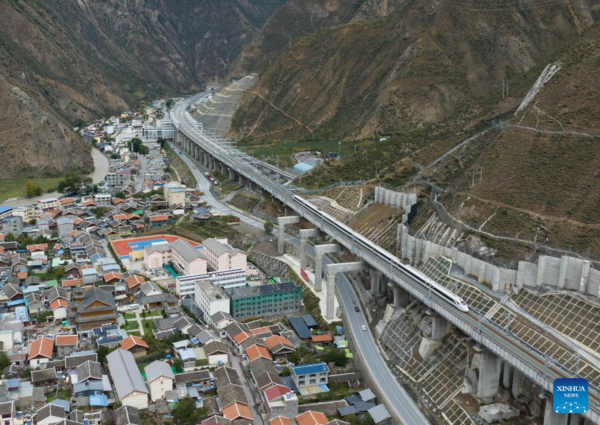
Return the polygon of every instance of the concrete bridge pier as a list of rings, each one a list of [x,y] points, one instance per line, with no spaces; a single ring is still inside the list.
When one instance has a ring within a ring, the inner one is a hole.
[[[213,172],[215,169],[215,159],[211,156],[209,156],[209,171]]]
[[[352,262],[348,263],[326,264],[326,278],[327,282],[326,297],[326,317],[329,321],[335,319],[335,306],[334,302],[335,298],[335,278],[337,273],[352,272],[364,270],[366,268],[366,264],[362,262]]]
[[[318,292],[322,291],[322,260],[324,255],[330,253],[336,253],[341,252],[340,246],[336,244],[326,244],[322,245],[314,245],[315,256],[314,260],[315,266],[314,272],[315,274],[315,278],[314,289]]]
[[[381,293],[382,292],[383,278],[382,272],[378,270],[374,269],[369,269],[371,285],[370,291],[373,296],[375,296]]]
[[[229,181],[235,181],[236,179],[236,174],[232,167],[228,169]]]
[[[433,341],[440,342],[450,333],[452,325],[443,317],[436,314],[432,316],[432,329],[431,338]]]
[[[227,174],[227,167],[224,163],[220,163],[220,170],[221,174]]]
[[[307,253],[306,248],[307,242],[310,237],[316,237],[318,233],[317,229],[301,229],[299,233],[300,235],[299,260],[300,258],[300,268],[305,268],[308,262],[307,259]]]
[[[401,287],[394,283],[392,283],[394,296],[393,300],[393,304],[396,309],[402,308],[406,308],[410,303],[410,293]]]
[[[552,399],[549,397],[546,401],[546,406],[544,416],[543,425],[569,425],[569,414],[559,413],[554,412],[553,407]]]
[[[477,398],[485,403],[491,402],[499,390],[500,376],[502,359],[487,349],[484,348],[479,355],[479,372],[477,392]]]
[[[207,152],[205,151],[203,151],[202,154],[202,163],[204,166],[204,167],[208,168],[208,160],[209,156]]]
[[[245,186],[249,183],[248,182],[247,178],[240,174],[239,176],[238,174],[238,185],[241,186]]]
[[[298,216],[285,216],[277,218],[278,230],[278,252],[280,255],[284,255],[285,241],[285,226],[289,224],[296,224],[300,223],[301,218]]]
[[[507,361],[503,361],[502,383],[503,388],[507,389],[511,389],[512,377],[512,371],[513,373],[512,367]]]

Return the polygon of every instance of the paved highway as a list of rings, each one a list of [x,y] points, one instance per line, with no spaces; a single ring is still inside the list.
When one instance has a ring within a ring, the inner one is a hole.
[[[174,123],[180,132],[215,158],[257,184],[290,207],[299,215],[332,237],[341,245],[374,268],[381,271],[385,276],[423,302],[464,332],[474,338],[493,352],[505,359],[547,390],[552,392],[552,383],[556,378],[577,376],[574,372],[554,363],[542,353],[518,339],[512,334],[492,323],[485,321],[480,324],[480,315],[472,309],[467,313],[462,312],[430,290],[427,284],[413,267],[403,264],[396,258],[391,258],[372,242],[366,242],[356,237],[355,233],[338,222],[330,219],[319,210],[304,206],[294,199],[294,194],[283,186],[273,181],[252,166],[238,159],[221,146],[217,145],[196,129],[191,118],[187,112],[187,107],[195,98],[191,98],[177,104],[172,114]],[[598,407],[598,390],[590,387],[591,406]],[[600,416],[596,410],[590,410],[587,415],[592,420],[600,421]]]
[[[387,405],[395,417],[399,418],[407,425],[417,425],[429,423],[416,404],[397,381],[384,360],[372,335],[362,309],[360,313],[355,312],[354,307],[360,303],[352,285],[345,274],[338,274],[336,281],[339,302],[346,314],[345,328],[352,336],[356,346],[356,350],[360,353],[371,376],[371,380],[379,387],[379,393],[383,395]],[[211,194],[209,181],[190,158],[183,153],[179,154],[180,150],[177,146],[170,144],[176,153],[183,159],[194,175],[198,183],[198,188],[204,192],[207,203],[215,209],[221,212],[239,217],[243,222],[263,230],[263,223],[241,214],[220,202]],[[300,243],[298,239],[286,234],[286,240],[297,247]],[[314,258],[314,250],[312,246],[308,246],[308,255]],[[325,265],[333,262],[328,258],[323,258],[323,264]],[[362,331],[362,325],[367,326],[368,331]]]

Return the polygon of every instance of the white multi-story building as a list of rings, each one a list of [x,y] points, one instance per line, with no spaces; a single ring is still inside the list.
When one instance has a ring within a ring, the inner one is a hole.
[[[167,140],[174,140],[174,127],[172,121],[165,119],[155,121],[157,126],[148,125],[144,125],[142,132],[143,138],[150,140],[156,140],[160,138]]]
[[[164,399],[167,391],[172,391],[175,378],[170,366],[165,362],[155,361],[145,367],[145,371],[150,392],[150,399],[154,402],[161,399]]]
[[[200,281],[196,282],[195,289],[194,303],[202,312],[204,316],[204,320],[209,324],[211,320],[211,316],[218,312],[230,313],[230,300],[229,298],[223,289],[215,286],[209,281]]]
[[[188,188],[184,185],[173,183],[169,183],[164,186],[164,195],[169,206],[176,205],[180,205],[185,206],[185,196]]]
[[[96,202],[98,208],[99,207],[104,207],[108,208],[111,207],[112,196],[109,194],[97,194],[93,196]]]
[[[242,251],[236,249],[229,245],[226,238],[220,239],[208,238],[203,243],[203,253],[208,262],[208,266],[213,270],[220,270],[243,269],[246,273],[247,265],[247,255]]]
[[[181,297],[194,296],[195,292],[195,287],[197,282],[207,280],[211,282],[214,286],[226,289],[238,287],[242,287],[246,285],[246,272],[242,269],[235,269],[231,270],[213,271],[204,274],[188,275],[182,275],[177,277],[176,282],[176,293]]]
[[[57,208],[60,204],[59,200],[56,198],[45,198],[47,199],[42,199],[38,200],[38,207],[43,210],[49,210],[47,209]]]

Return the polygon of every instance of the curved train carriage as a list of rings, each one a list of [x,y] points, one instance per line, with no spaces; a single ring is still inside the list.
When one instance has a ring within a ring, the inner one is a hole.
[[[363,245],[367,246],[386,262],[392,264],[403,272],[409,275],[416,281],[428,288],[437,295],[450,304],[464,312],[469,312],[468,306],[463,299],[437,283],[415,268],[402,263],[399,259],[385,250],[379,247],[369,240],[345,225],[337,221],[333,217],[311,204],[302,197],[295,195],[293,199],[305,208],[318,213],[325,221],[330,223],[340,229],[347,235],[355,240],[360,241]]]

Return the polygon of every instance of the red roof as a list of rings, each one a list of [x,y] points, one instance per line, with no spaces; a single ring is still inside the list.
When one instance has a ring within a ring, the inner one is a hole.
[[[291,349],[292,349],[292,345],[288,339],[284,337],[277,335],[273,335],[265,340],[267,347],[271,350],[276,346],[281,343],[283,345]]]
[[[53,311],[59,308],[67,308],[69,304],[68,301],[65,300],[61,298],[57,298],[50,304],[51,308]]]
[[[150,217],[150,220],[151,222],[166,221],[168,220],[168,217],[164,215],[157,215],[159,216],[154,216]]]
[[[322,342],[329,342],[333,341],[333,340],[332,336],[328,333],[326,333],[322,335],[312,335],[312,337],[311,338],[313,343]]]
[[[127,215],[125,214],[115,214],[112,218],[115,220],[119,221],[123,221],[127,220]]]
[[[241,344],[244,341],[252,336],[252,335],[246,332],[240,332],[239,334],[235,335],[233,339],[237,344]]]
[[[298,425],[325,425],[329,422],[327,418],[324,413],[309,410],[302,414],[295,417],[296,421],[297,421]]]
[[[54,346],[54,340],[46,337],[42,337],[35,340],[31,345],[31,347],[28,360],[30,360],[42,357],[45,358],[52,359],[52,357]]]
[[[21,272],[17,273],[17,278],[21,280],[27,279],[28,275],[28,273],[26,272]]]
[[[291,425],[292,423],[290,419],[286,417],[282,416],[277,416],[279,417],[272,418],[269,423],[269,425]]]
[[[81,279],[64,279],[61,281],[62,287],[76,287],[83,286],[83,280]]]
[[[106,283],[107,283],[113,280],[122,280],[123,278],[123,277],[120,273],[112,272],[107,274],[106,273],[103,278]]]
[[[142,276],[138,275],[134,275],[125,280],[127,284],[130,289],[131,289],[140,285],[145,282],[145,278]]]
[[[265,347],[256,344],[251,346],[246,349],[246,354],[248,358],[249,362],[251,362],[257,359],[262,357],[271,360],[273,359]]]
[[[271,332],[270,328],[268,327],[259,327],[261,328],[257,328],[251,331],[253,335],[257,335],[259,334]]]
[[[291,392],[291,389],[282,385],[277,384],[264,391],[265,396],[268,401],[272,401],[286,394]]]
[[[78,335],[57,335],[55,339],[56,346],[76,346],[78,342]]]
[[[121,348],[128,351],[129,350],[135,346],[140,346],[145,348],[149,348],[148,344],[141,338],[133,335],[130,335],[130,336],[122,340],[120,343]]]
[[[27,245],[26,248],[29,252],[41,251],[45,251],[48,247],[48,245],[46,244],[34,244],[32,245]]]
[[[238,419],[242,419],[253,420],[252,414],[249,407],[245,404],[239,403],[233,403],[223,409],[223,416],[231,421]]]

